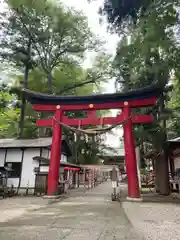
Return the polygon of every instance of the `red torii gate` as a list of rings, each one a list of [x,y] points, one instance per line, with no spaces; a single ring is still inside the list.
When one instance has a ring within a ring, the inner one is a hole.
[[[54,112],[54,117],[47,120],[37,120],[37,126],[49,126],[53,127],[53,133],[48,180],[48,195],[53,195],[57,194],[59,174],[61,150],[62,126],[59,122],[65,123],[66,125],[73,126],[79,126],[79,121],[81,121],[81,126],[90,125],[98,125],[117,124],[123,122],[126,167],[128,178],[128,199],[140,199],[140,194],[137,171],[135,148],[132,129],[133,124],[147,123],[151,123],[153,119],[153,115],[132,115],[131,110],[132,108],[143,107],[147,107],[156,104],[157,97],[162,93],[162,88],[158,85],[152,85],[141,89],[133,90],[124,93],[104,94],[88,96],[68,96],[66,97],[56,96],[38,93],[24,89],[24,91],[29,102],[32,103],[35,111],[46,112]],[[96,117],[96,110],[102,110],[105,109],[122,109],[121,114],[114,117],[104,117],[103,119]],[[65,112],[70,111],[79,111],[87,110],[88,114],[87,118],[81,119],[71,119],[64,115]]]

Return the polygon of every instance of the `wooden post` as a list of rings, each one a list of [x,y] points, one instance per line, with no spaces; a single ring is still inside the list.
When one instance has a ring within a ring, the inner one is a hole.
[[[75,188],[78,188],[78,171],[75,171]]]

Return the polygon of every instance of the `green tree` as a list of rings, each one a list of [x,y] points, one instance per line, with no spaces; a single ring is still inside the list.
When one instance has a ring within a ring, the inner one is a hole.
[[[3,37],[0,42],[0,47],[1,51],[0,55],[3,62],[7,62],[15,68],[18,72],[24,71],[23,86],[28,89],[28,76],[29,72],[36,64],[34,57],[35,53],[32,47],[32,39],[29,35],[27,29],[23,27],[21,20],[17,15],[17,9],[18,4],[21,4],[21,1],[7,1],[8,6],[8,10],[2,13],[1,29]],[[26,102],[24,97],[22,94],[21,98],[22,102],[21,107],[21,111],[19,123],[19,137],[22,137],[23,133],[24,118],[25,112]],[[31,29],[33,23],[29,23],[28,29]]]
[[[9,136],[13,137],[17,136],[17,122],[19,115],[20,109],[18,108],[14,108],[12,104],[16,102],[16,96],[10,93],[8,85],[2,84],[0,88],[0,137],[2,138],[11,137]]]
[[[97,56],[94,63],[91,68],[85,69],[73,63],[68,65],[64,64],[59,64],[59,68],[57,68],[53,73],[53,80],[52,85],[53,93],[57,95],[61,94],[68,95],[89,95],[94,92],[101,91],[101,84],[111,79],[112,69],[111,67],[112,59],[110,56],[106,56],[104,53]],[[33,110],[30,104],[27,104],[26,108],[25,117],[24,129],[23,133],[23,137],[28,138],[38,137],[39,131],[34,122],[40,117]],[[41,68],[34,68],[29,74],[29,78],[28,82],[29,84],[29,88],[34,91],[44,92],[44,93],[48,92],[48,88],[46,80],[46,75]],[[20,87],[23,85],[23,76],[16,78],[15,85],[11,87],[11,92],[15,93],[18,97],[16,98],[20,99],[21,97]],[[64,133],[67,138],[67,140],[72,148],[73,150],[76,146],[74,144],[74,135],[66,129],[63,129]],[[97,156],[94,153],[100,151],[97,143],[95,148],[91,146],[90,142],[85,145],[89,150],[86,160],[90,159],[91,153],[90,149],[92,148],[93,152],[94,156]],[[83,140],[82,140],[78,148],[79,156],[82,155],[81,151],[84,147]],[[79,116],[87,113],[80,112],[76,112],[76,116],[71,113],[72,117],[81,117]],[[51,136],[51,130],[47,129],[46,136]],[[94,161],[98,157],[93,157]],[[99,114],[104,114],[100,112]],[[38,79],[38,82],[35,80]]]
[[[66,10],[63,5],[48,1],[43,0],[37,1],[11,1],[7,1],[9,8],[2,22],[3,31],[6,38],[1,43],[2,59],[7,60],[21,72],[25,68],[25,76],[16,77],[16,84],[12,86],[11,93],[16,94],[19,101],[22,99],[21,93],[18,88],[22,86],[27,87],[35,91],[57,94],[58,95],[88,95],[101,90],[101,84],[112,78],[113,74],[111,64],[112,58],[104,53],[98,54],[92,67],[84,70],[81,66],[84,59],[84,53],[88,50],[99,48],[101,43],[93,35],[88,27],[87,20],[82,14],[73,10]],[[23,114],[24,126],[24,131],[19,135],[22,137],[37,137],[39,133],[35,125],[35,121],[40,116],[34,112],[29,104],[27,104]],[[2,135],[7,136],[6,132],[8,132],[8,137],[16,136],[16,129],[9,131],[11,125],[2,127]],[[19,116],[19,108],[4,108],[4,112],[0,119],[3,123],[4,116],[9,110]],[[50,136],[52,131],[48,131],[45,136]],[[24,97],[20,107],[25,104]],[[21,130],[23,125],[21,120]]]
[[[28,76],[29,70],[38,65],[44,72],[47,78],[47,83],[48,89],[47,91],[52,93],[52,79],[53,73],[62,63],[62,66],[74,64],[78,64],[83,61],[84,54],[87,49],[91,49],[97,47],[99,43],[94,37],[89,28],[87,23],[87,19],[79,12],[72,10],[68,10],[61,4],[54,2],[42,0],[40,1],[20,1],[22,0],[14,1],[8,0],[8,11],[4,13],[3,19],[1,23],[3,31],[3,36],[5,36],[1,42],[1,56],[3,60],[5,59],[19,68],[20,72],[23,67],[24,69],[24,87],[28,88]],[[20,128],[19,137],[23,135],[22,131],[23,127],[25,107],[25,100],[22,95],[22,102],[20,122]]]
[[[68,10],[61,4],[54,2],[46,1],[42,1],[42,5],[40,7],[39,2],[33,1],[29,4],[29,1],[20,1],[15,4],[13,0],[13,7],[16,14],[16,20],[20,23],[22,28],[25,29],[28,35],[31,39],[34,50],[35,49],[38,59],[40,65],[44,71],[47,77],[48,81],[48,87],[51,91],[52,81],[52,73],[55,68],[61,63],[65,64],[69,64],[69,62],[81,60],[83,58],[84,54],[87,49],[95,48],[96,40],[93,35],[88,26],[87,20],[85,16],[80,12],[76,12],[75,10]]]
[[[136,2],[128,1],[122,6],[122,1],[107,0],[105,4],[107,8],[103,8],[103,13],[107,14],[108,20],[115,31],[124,34],[124,38],[119,44],[114,63],[119,71],[116,83],[120,90],[125,90],[142,87],[156,82],[160,83],[164,88],[172,76],[177,75],[179,67],[179,47],[177,44],[177,37],[174,30],[178,27],[178,15],[175,6],[179,6],[179,2],[175,1],[134,1]],[[167,151],[166,141],[167,137],[166,124],[166,120],[148,125],[136,126],[134,129],[134,134],[137,144],[145,144],[145,142],[150,143],[152,148],[156,149],[156,152],[161,155],[161,160],[157,159],[156,164],[160,163],[164,169],[163,173],[168,171]],[[159,111],[162,112],[167,105],[167,94],[166,90],[161,97],[159,103]],[[168,192],[167,188],[168,184],[166,177],[162,176],[164,182],[161,189],[164,194]],[[152,108],[141,110],[137,109],[136,112],[147,113],[156,113],[156,109]],[[122,26],[124,27],[126,31],[122,31]],[[107,6],[111,7],[109,10]]]

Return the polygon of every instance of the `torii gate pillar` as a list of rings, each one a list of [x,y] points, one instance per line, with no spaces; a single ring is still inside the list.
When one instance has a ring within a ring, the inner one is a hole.
[[[123,114],[125,119],[127,119],[127,121],[125,121],[123,125],[124,133],[124,147],[125,151],[126,167],[127,174],[128,180],[128,195],[127,199],[130,200],[141,200],[140,193],[138,177],[137,170],[136,157],[134,140],[133,133],[133,125],[131,115],[131,109],[128,103],[129,102],[124,102]]]
[[[62,110],[61,110],[59,105],[56,106],[55,116],[56,122],[54,119],[53,122],[53,133],[51,149],[50,164],[49,169],[48,180],[48,184],[47,195],[49,196],[53,196],[58,194],[58,184],[59,178],[60,160],[61,156],[60,151],[61,153],[62,132],[62,126],[56,121],[61,121],[62,117]]]

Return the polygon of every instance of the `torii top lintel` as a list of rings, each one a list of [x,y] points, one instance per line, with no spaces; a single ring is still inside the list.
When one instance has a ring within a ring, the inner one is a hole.
[[[57,96],[46,94],[36,92],[25,89],[21,90],[24,92],[27,99],[30,103],[34,105],[34,109],[40,111],[49,111],[54,110],[58,104],[64,110],[88,110],[89,108],[100,109],[114,109],[123,107],[125,101],[127,103],[132,107],[137,107],[150,106],[155,104],[158,96],[162,93],[163,89],[160,85],[154,84],[143,88],[130,90],[131,91],[117,93],[107,94],[97,94],[86,96]],[[42,107],[40,110],[40,106]]]

